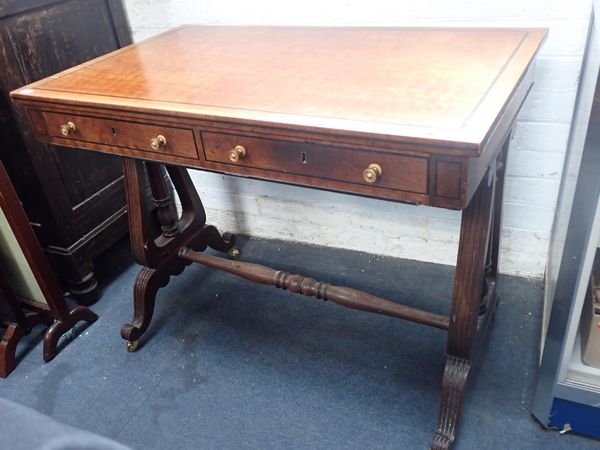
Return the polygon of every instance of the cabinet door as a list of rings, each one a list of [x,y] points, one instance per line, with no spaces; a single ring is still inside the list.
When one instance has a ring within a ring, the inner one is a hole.
[[[120,1],[106,0],[20,0],[4,4],[6,17],[0,17],[1,64],[7,69],[5,74],[0,74],[2,82],[3,107],[10,108],[12,117],[4,122],[18,122],[22,132],[19,137],[11,136],[11,148],[2,149],[2,160],[26,177],[35,172],[37,183],[26,179],[16,180],[11,170],[11,175],[32,222],[45,248],[69,253],[73,246],[82,245],[84,240],[112,221],[125,214],[125,201],[120,158],[72,149],[44,146],[35,140],[23,120],[17,121],[20,111],[12,110],[12,105],[6,101],[7,93],[11,90],[114,50],[130,42],[127,21]]]

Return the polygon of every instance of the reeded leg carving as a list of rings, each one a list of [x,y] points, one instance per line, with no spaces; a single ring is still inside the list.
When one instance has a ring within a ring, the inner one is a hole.
[[[441,397],[441,405],[438,428],[435,433],[432,446],[432,450],[446,450],[451,447],[455,439],[456,433],[456,429],[461,410],[465,388],[471,365],[471,361],[451,356],[447,358],[444,372]]]
[[[76,325],[80,321],[91,323],[95,322],[98,318],[96,314],[86,307],[81,306],[77,306],[70,311],[67,317],[61,320],[55,319],[52,325],[49,327],[44,336],[44,344],[43,357],[45,362],[50,361],[56,354],[58,342],[61,336]]]
[[[441,399],[438,423],[431,449],[449,449],[455,440],[467,381],[472,364],[474,352],[480,331],[478,324],[482,297],[487,297],[492,294],[493,286],[487,286],[487,293],[484,288],[484,281],[486,277],[486,265],[489,273],[489,255],[492,225],[492,214],[496,184],[496,166],[491,166],[491,176],[485,176],[468,206],[463,212],[450,318],[447,347],[447,359],[443,377]],[[481,323],[488,324],[489,310]]]
[[[136,278],[134,289],[134,318],[132,322],[124,325],[121,330],[121,334],[122,338],[128,341],[127,345],[128,351],[136,351],[139,340],[143,333],[148,329],[153,315],[156,296],[159,289],[167,285],[171,275],[175,275],[179,267],[174,267],[172,272],[165,269],[158,270],[145,267],[141,269]],[[179,273],[183,270],[186,264],[181,263]]]

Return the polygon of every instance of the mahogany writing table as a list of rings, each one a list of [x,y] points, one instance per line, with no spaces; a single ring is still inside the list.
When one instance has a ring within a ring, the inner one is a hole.
[[[532,82],[532,61],[547,32],[541,29],[217,27],[185,26],[133,45],[12,92],[13,99],[24,107],[37,138],[51,144],[80,147],[123,156],[132,247],[137,262],[143,265],[134,286],[134,320],[120,331],[132,352],[151,322],[156,292],[193,261],[255,281],[353,308],[418,322],[448,331],[447,360],[443,378],[439,422],[432,448],[449,448],[454,440],[465,387],[477,346],[494,314],[504,167],[511,127]],[[463,210],[450,317],[415,309],[349,288],[336,286],[261,266],[203,254],[207,246],[235,256],[234,237],[207,224],[204,209],[184,167],[228,173],[403,202]],[[144,171],[148,176],[157,213],[153,219],[146,210],[143,202]],[[182,211],[178,216],[165,179],[165,168],[181,201]]]

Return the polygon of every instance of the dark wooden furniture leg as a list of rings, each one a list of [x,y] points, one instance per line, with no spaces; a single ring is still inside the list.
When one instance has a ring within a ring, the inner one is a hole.
[[[0,318],[0,328],[5,328],[4,333],[0,339],[0,378],[5,378],[13,371],[16,366],[16,349],[20,339],[30,333],[34,326],[42,323],[49,324],[52,319],[42,312],[27,312],[23,310],[20,302],[14,294],[7,281],[3,272],[0,272],[0,294],[2,297],[0,300],[1,313]]]
[[[136,278],[134,289],[134,317],[132,322],[124,325],[121,330],[121,336],[127,341],[127,349],[135,352],[141,337],[149,327],[153,314],[156,295],[159,289],[167,284],[171,276],[181,273],[190,262],[177,257],[180,247],[186,247],[199,251],[205,250],[207,246],[219,251],[229,252],[233,257],[240,253],[234,248],[235,237],[227,233],[221,235],[215,227],[206,224],[206,215],[201,201],[185,168],[166,165],[166,169],[181,202],[181,213],[179,217],[165,179],[165,166],[162,164],[124,158],[124,167],[132,251],[137,262],[143,266]],[[155,217],[151,217],[144,203],[145,188],[144,173],[147,174],[156,211]]]
[[[433,441],[432,450],[450,449],[455,439],[467,380],[472,367],[477,345],[483,341],[488,330],[497,306],[496,281],[499,247],[504,169],[504,159],[508,144],[508,138],[502,151],[482,181],[467,208],[463,211],[449,328],[448,332],[447,357],[442,384],[440,409],[437,429]]]
[[[89,323],[93,323],[99,318],[95,313],[86,307],[82,306],[78,306],[68,311],[68,314],[60,319],[55,319],[44,335],[44,344],[43,357],[46,362],[52,360],[56,354],[58,342],[61,336],[75,326],[80,320]]]
[[[0,378],[5,378],[16,368],[16,349],[20,339],[29,334],[34,327],[39,324],[48,324],[52,321],[48,316],[40,312],[29,312],[24,314],[24,320],[17,322],[11,322],[6,325],[6,329],[0,341]]]

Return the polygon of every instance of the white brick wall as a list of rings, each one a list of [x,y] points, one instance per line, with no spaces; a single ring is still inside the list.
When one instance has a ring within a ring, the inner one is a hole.
[[[509,156],[506,184],[501,269],[503,273],[534,277],[543,276],[555,207],[591,7],[591,0],[505,0],[499,1],[465,0],[424,0],[420,2],[403,0],[305,0],[301,1],[261,0],[125,0],[135,39],[140,40],[183,23],[217,24],[361,25],[530,26],[550,28],[549,36],[538,57],[534,86],[520,113]],[[193,171],[193,179],[202,196],[211,222],[223,229],[265,237],[287,239],[353,249],[405,258],[449,264],[455,263],[460,213],[435,208],[417,207],[295,187]]]

